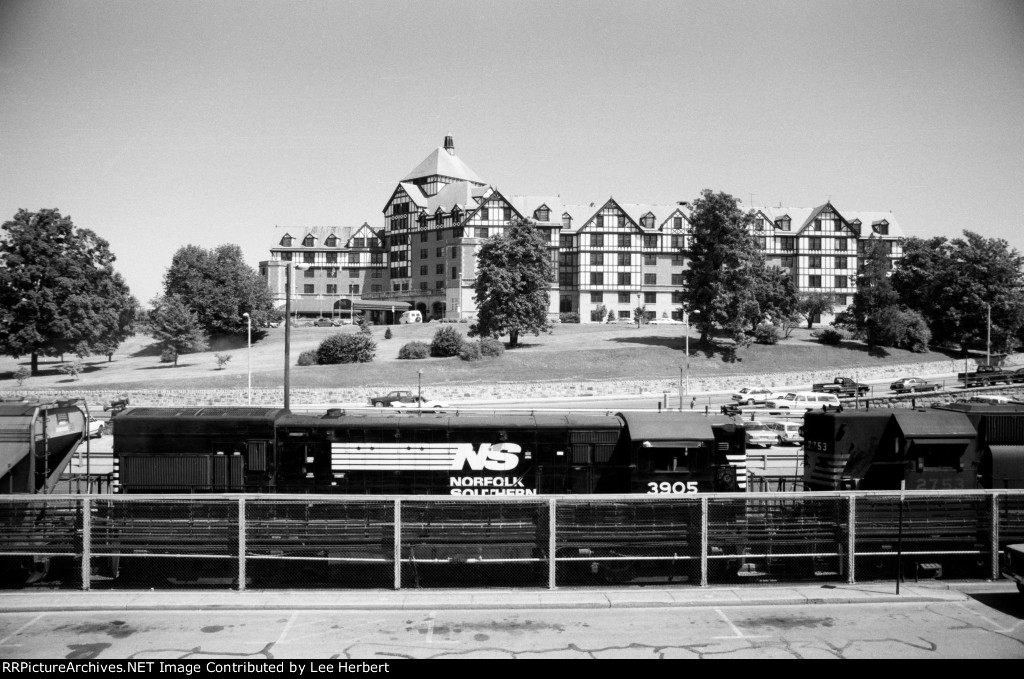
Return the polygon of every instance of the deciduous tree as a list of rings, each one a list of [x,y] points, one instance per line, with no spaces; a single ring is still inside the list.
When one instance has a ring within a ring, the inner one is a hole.
[[[831,313],[835,307],[836,303],[835,297],[831,293],[817,292],[808,292],[799,294],[796,305],[795,311],[806,320],[808,330],[813,327],[814,319],[819,317],[823,314]]]
[[[177,366],[178,355],[204,350],[210,345],[205,331],[199,322],[197,314],[177,295],[168,295],[153,301],[154,309],[150,312],[148,322],[153,336],[166,349],[172,350],[174,354],[174,365]]]
[[[14,219],[3,224],[0,240],[0,352],[14,357],[31,355],[31,374],[38,374],[38,357],[76,353],[84,356],[97,350],[109,355],[118,344],[133,333],[137,303],[121,276],[112,268],[115,259],[106,241],[90,230],[77,227],[56,209],[45,209],[38,212],[19,210]]]
[[[246,335],[247,323],[243,317],[243,313],[249,313],[252,319],[253,341],[260,339],[265,335],[264,327],[270,318],[273,305],[266,281],[253,269],[245,264],[240,246],[232,244],[224,244],[210,251],[192,244],[181,248],[175,254],[164,278],[165,295],[178,295],[195,311],[202,327],[212,336]]]
[[[550,287],[553,280],[546,239],[527,221],[521,219],[505,229],[504,233],[484,241],[477,255],[477,275],[474,283],[475,299],[478,311],[478,321],[470,329],[470,336],[497,337],[508,334],[510,347],[516,347],[521,333],[531,332],[536,335],[551,328],[547,313],[550,302]]]

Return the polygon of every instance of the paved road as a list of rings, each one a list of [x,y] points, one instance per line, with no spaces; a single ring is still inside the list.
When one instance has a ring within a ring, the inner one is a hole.
[[[363,659],[377,662],[409,658],[1007,658],[1024,658],[1024,600],[1009,583],[975,584],[972,596],[955,589],[908,587],[896,598],[891,583],[853,588],[632,590],[604,592],[485,592],[343,593],[279,592],[273,593],[185,592],[172,595],[53,593],[51,605],[27,605],[35,595],[0,595],[0,659],[56,658],[208,661],[214,659]]]

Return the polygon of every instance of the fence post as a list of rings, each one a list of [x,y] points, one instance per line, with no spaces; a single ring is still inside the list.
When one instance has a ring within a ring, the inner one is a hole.
[[[548,568],[548,588],[551,590],[556,589],[556,514],[557,510],[556,503],[556,499],[553,497],[549,499],[549,514],[548,521],[549,525],[548,548],[549,559]]]
[[[81,565],[82,589],[88,591],[91,586],[91,500],[87,497],[82,499],[82,554]]]
[[[701,554],[701,586],[705,588],[708,584],[708,516],[709,504],[707,496],[701,498],[701,538],[700,542]]]
[[[848,584],[852,584],[856,583],[855,566],[856,560],[855,555],[856,533],[856,497],[850,494],[847,498],[848,504],[848,534],[847,538],[848,566]]]
[[[1000,519],[999,515],[1000,495],[994,492],[991,496],[991,541],[990,545],[991,553],[991,580],[998,580],[1000,576],[999,549],[1000,535]]]
[[[238,590],[243,592],[246,588],[246,535],[245,512],[245,498],[238,498]]]
[[[397,498],[394,502],[394,529],[393,539],[394,545],[393,551],[394,571],[394,589],[397,590],[401,589],[401,500]]]

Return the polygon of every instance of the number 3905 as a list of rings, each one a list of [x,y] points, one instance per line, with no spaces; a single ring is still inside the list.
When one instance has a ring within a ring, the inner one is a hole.
[[[648,482],[648,494],[677,494],[694,493],[698,492],[698,483],[694,481],[689,482],[676,482],[672,483],[668,482]]]

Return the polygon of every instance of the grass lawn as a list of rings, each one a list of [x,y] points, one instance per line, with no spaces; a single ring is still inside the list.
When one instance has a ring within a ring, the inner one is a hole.
[[[650,379],[678,379],[685,360],[683,326],[641,326],[622,324],[557,324],[551,334],[521,336],[521,345],[497,358],[468,363],[456,358],[432,358],[414,361],[397,359],[400,346],[415,339],[429,343],[439,324],[391,326],[393,339],[384,340],[385,326],[372,329],[378,352],[373,363],[301,367],[294,364],[300,352],[316,348],[323,339],[335,333],[356,333],[356,328],[295,327],[291,337],[291,380],[293,388],[316,387],[344,388],[416,383],[416,370],[423,370],[425,383],[447,384]],[[185,389],[244,388],[247,383],[247,352],[245,341],[220,344],[205,352],[180,356],[177,367],[159,361],[159,350],[150,337],[138,335],[122,345],[109,363],[105,357],[87,357],[85,369],[76,380],[57,372],[58,359],[40,358],[41,375],[25,379],[24,389]],[[870,351],[862,343],[850,341],[834,348],[819,344],[806,329],[796,330],[790,338],[770,347],[756,344],[738,350],[736,362],[724,362],[721,348],[706,351],[697,347],[698,334],[691,329],[689,375],[697,377],[831,370],[839,374],[853,370],[950,359],[948,354],[934,352],[922,354],[890,349]],[[269,330],[267,336],[251,347],[253,388],[277,388],[283,383],[284,327]],[[0,359],[0,392],[20,389],[13,373],[21,366],[29,366],[28,357]],[[232,356],[224,369],[217,369],[216,353]],[[457,324],[452,326],[464,334],[469,326]]]

